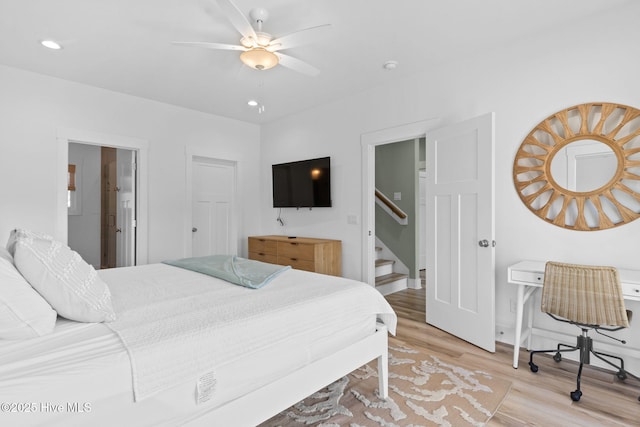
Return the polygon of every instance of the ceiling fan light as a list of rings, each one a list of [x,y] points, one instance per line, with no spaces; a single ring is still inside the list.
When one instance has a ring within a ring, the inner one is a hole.
[[[261,47],[268,47],[270,43],[272,38],[268,33],[260,32],[256,32],[257,38],[257,44]]]
[[[243,37],[240,41],[241,45],[248,49],[249,49],[255,46],[255,42],[253,38],[251,37]]]
[[[246,65],[252,68],[259,70],[266,70],[272,68],[277,65],[279,61],[278,57],[274,53],[270,52],[263,48],[253,48],[242,53],[240,56],[241,61]]]

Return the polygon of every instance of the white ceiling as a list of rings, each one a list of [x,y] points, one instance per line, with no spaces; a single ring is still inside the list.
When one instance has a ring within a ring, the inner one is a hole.
[[[204,41],[238,44],[240,36],[212,0],[0,0],[0,63],[11,66],[111,90],[249,122],[263,123],[417,73],[427,71],[430,66],[518,40],[619,6],[632,0],[299,0],[235,0],[239,9],[247,15],[252,8],[264,6],[271,14],[263,30],[277,36],[319,24],[332,23],[331,30],[317,42],[283,52],[308,62],[322,71],[318,77],[309,77],[279,66],[267,71],[252,70],[241,64],[238,52],[174,46],[171,41]],[[41,39],[54,39],[65,46],[61,51],[49,51],[38,44]],[[254,97],[265,105],[265,112],[260,114],[245,103]],[[400,65],[393,72],[382,68],[386,60],[396,60]]]

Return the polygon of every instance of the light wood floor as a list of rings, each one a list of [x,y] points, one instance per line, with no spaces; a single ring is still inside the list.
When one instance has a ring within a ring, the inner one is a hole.
[[[532,373],[528,366],[528,352],[523,349],[520,353],[519,369],[512,368],[513,346],[497,343],[496,353],[489,353],[425,323],[425,291],[409,289],[386,296],[398,315],[397,339],[418,347],[422,347],[433,353],[439,353],[458,360],[467,367],[481,369],[495,376],[511,381],[512,386],[505,399],[488,426],[640,426],[640,383],[631,378],[625,382],[617,381],[612,373],[586,366],[583,370],[581,388],[583,395],[579,402],[573,402],[568,394],[576,388],[577,363],[569,361],[554,362],[551,356],[537,355],[536,362],[540,368],[538,373]]]

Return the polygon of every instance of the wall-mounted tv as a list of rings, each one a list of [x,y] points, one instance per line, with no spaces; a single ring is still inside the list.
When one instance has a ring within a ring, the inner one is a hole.
[[[272,165],[273,199],[273,207],[277,208],[296,207],[331,207],[331,188],[330,165],[330,157],[319,158]]]

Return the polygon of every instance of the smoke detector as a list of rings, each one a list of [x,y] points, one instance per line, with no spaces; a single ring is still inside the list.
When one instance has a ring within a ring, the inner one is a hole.
[[[390,71],[396,69],[398,65],[398,62],[393,60],[388,60],[390,61],[386,61],[383,65],[383,68]]]

